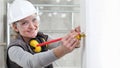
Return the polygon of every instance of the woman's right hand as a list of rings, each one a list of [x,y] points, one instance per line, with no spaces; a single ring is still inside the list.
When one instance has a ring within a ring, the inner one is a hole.
[[[63,37],[61,41],[61,45],[54,49],[54,52],[55,54],[58,58],[61,57],[66,54],[69,53],[74,50],[76,46],[79,42],[80,41],[76,38],[74,37],[78,35],[78,32],[74,31],[71,32],[67,34],[67,35]]]

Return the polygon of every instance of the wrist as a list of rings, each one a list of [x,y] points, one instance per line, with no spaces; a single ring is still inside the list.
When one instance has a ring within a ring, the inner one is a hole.
[[[59,46],[55,48],[54,49],[53,51],[56,57],[59,58],[65,55],[66,53],[64,49],[63,50],[63,46],[59,45],[61,46]]]

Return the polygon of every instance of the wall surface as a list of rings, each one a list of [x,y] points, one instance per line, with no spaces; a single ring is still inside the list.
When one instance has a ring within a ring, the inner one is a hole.
[[[0,68],[5,68],[5,44],[2,44],[5,40],[4,41],[5,37],[4,33],[5,35],[4,27],[5,22],[6,23],[4,18],[6,13],[6,6],[5,8],[6,4],[6,0],[0,0]],[[7,19],[6,18],[6,20],[7,20]]]
[[[86,45],[86,63],[85,68],[120,68],[120,40],[119,42],[120,36],[120,23],[119,25],[120,21],[120,0],[86,0],[86,35],[87,33],[86,42],[87,42]]]
[[[6,45],[1,45],[0,43],[0,68],[5,68],[5,47],[4,46]]]
[[[4,28],[4,21],[5,9],[5,5],[4,7],[5,3],[4,0],[0,0],[0,34],[1,38],[0,36],[0,42],[3,42],[4,40],[4,30],[3,32]]]

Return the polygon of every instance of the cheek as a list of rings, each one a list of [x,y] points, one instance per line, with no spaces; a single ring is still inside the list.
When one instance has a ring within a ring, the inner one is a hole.
[[[39,23],[36,23],[35,26],[38,30],[39,28]]]
[[[20,34],[23,35],[25,34],[27,30],[25,29],[27,28],[22,29],[24,28],[20,28],[18,29]]]

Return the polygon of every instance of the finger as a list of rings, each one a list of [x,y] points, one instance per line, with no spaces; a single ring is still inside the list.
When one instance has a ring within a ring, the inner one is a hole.
[[[63,43],[68,43],[72,41],[70,40],[73,40],[78,34],[78,33],[72,30],[71,29],[72,33],[70,33],[63,37],[62,40]]]
[[[74,33],[71,33],[67,41],[69,42],[75,38],[77,38],[75,37],[79,34],[76,32],[72,32]]]
[[[70,31],[71,33],[75,31],[76,30],[71,29],[73,30]]]
[[[80,31],[80,26],[76,27],[75,30],[76,32],[80,32],[81,30]]]
[[[78,44],[78,40],[76,39],[70,48],[70,49],[74,49],[77,45]]]
[[[70,35],[71,34],[68,34],[61,39],[64,41],[68,40],[68,39]]]
[[[79,40],[75,48],[79,48],[80,46],[80,42]]]
[[[73,46],[73,45],[77,40],[75,38],[73,39],[69,42],[68,41],[67,47],[69,48]]]

